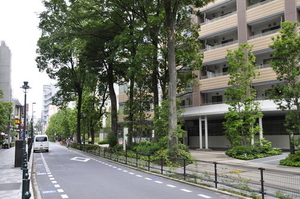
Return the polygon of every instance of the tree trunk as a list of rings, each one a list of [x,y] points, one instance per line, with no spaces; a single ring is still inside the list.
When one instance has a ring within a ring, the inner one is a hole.
[[[176,8],[172,8],[172,6],[171,1],[165,1],[166,21],[166,25],[168,36],[168,56],[169,76],[170,80],[169,81],[169,88],[168,92],[169,102],[169,116],[168,123],[169,121],[168,138],[168,149],[172,152],[176,152],[178,145],[178,137],[176,133],[177,121],[176,97],[177,83],[177,77],[175,59],[175,35],[174,26],[175,20]]]
[[[111,132],[114,137],[114,138],[117,143],[118,135],[118,121],[117,108],[117,104],[116,95],[114,89],[114,81],[112,67],[110,66],[108,66],[108,79],[109,91],[111,103]]]
[[[82,90],[78,91],[78,97],[77,112],[77,130],[75,143],[79,143],[81,147],[81,115],[82,99],[82,91],[80,91]]]

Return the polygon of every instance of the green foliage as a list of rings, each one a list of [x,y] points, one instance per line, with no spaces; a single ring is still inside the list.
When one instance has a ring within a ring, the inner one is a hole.
[[[240,145],[241,146],[235,146],[225,152],[228,156],[239,159],[248,160],[265,157],[275,155],[279,155],[282,153],[281,149],[277,148],[272,148],[272,143],[269,141],[263,138],[262,137],[261,142],[255,142],[255,144],[253,145],[248,145],[244,146]]]
[[[283,192],[277,191],[276,190],[276,194],[275,192],[277,198],[282,199],[291,199],[294,197],[281,193]]]
[[[289,154],[288,157],[284,158],[286,159],[280,160],[280,165],[292,166],[296,167],[300,167],[300,151],[296,151],[295,154]]]
[[[161,147],[159,143],[150,142],[146,141],[141,142],[140,144],[133,148],[136,152],[144,154],[148,154],[152,155],[156,153]]]
[[[228,83],[231,87],[225,90],[225,94],[228,99],[229,100],[225,102],[229,105],[228,112],[224,114],[226,120],[223,124],[225,128],[225,133],[227,138],[230,142],[232,147],[242,145],[249,145],[252,138],[256,134],[260,131],[260,127],[258,123],[257,124],[257,119],[263,116],[259,106],[259,102],[255,102],[256,92],[252,87],[253,80],[259,75],[255,67],[255,57],[252,51],[252,46],[245,44],[241,44],[238,50],[228,50],[228,53],[226,57],[228,60],[229,68],[228,72],[230,76],[230,79]]]
[[[8,126],[13,124],[13,122],[9,119],[11,114],[13,110],[12,103],[10,102],[5,102],[1,101],[1,100],[3,97],[3,92],[0,88],[0,119],[0,132],[6,132],[8,130]]]
[[[273,42],[270,46],[273,50],[272,53],[274,57],[271,61],[271,67],[276,73],[279,83],[275,84],[274,88],[271,93],[271,97],[281,110],[287,110],[288,112],[285,118],[285,125],[289,134],[293,143],[293,134],[299,134],[300,130],[300,102],[299,98],[300,92],[300,84],[299,80],[300,70],[300,65],[298,60],[300,59],[300,45],[299,26],[299,22],[294,22],[286,21],[281,24],[281,29],[279,32],[280,34],[272,38]],[[291,153],[295,153],[293,147],[291,149]]]
[[[103,141],[99,141],[98,144],[109,144],[109,141],[107,140],[101,140]]]
[[[107,139],[110,147],[113,147],[117,145],[118,143],[118,139],[114,134],[110,132],[111,133],[108,133]]]
[[[58,111],[59,112],[51,116],[48,127],[46,131],[46,133],[49,137],[49,139],[54,140],[55,137],[58,141],[73,137],[76,131],[76,114],[77,114],[76,110],[72,110],[68,108],[65,109],[62,109]]]

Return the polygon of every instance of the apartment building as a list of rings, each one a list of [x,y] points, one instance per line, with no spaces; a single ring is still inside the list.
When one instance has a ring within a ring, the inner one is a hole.
[[[253,141],[257,141],[262,137],[272,142],[274,147],[285,149],[289,149],[289,138],[284,127],[284,112],[279,110],[272,100],[268,100],[268,92],[278,81],[274,72],[268,63],[272,58],[272,50],[269,46],[272,42],[271,37],[277,36],[282,21],[299,21],[300,0],[217,0],[213,3],[209,3],[206,7],[198,8],[199,12],[193,19],[196,23],[201,23],[200,40],[203,45],[203,50],[204,57],[202,71],[196,71],[200,86],[194,88],[192,93],[184,95],[181,99],[184,101],[185,111],[183,115],[185,122],[184,128],[188,132],[185,138],[185,143],[193,148],[205,149],[214,148],[226,148],[230,147],[229,141],[225,138],[224,131],[222,124],[224,120],[224,113],[228,111],[228,107],[225,103],[224,91],[228,86],[229,75],[227,74],[228,66],[225,58],[228,49],[233,50],[237,49],[240,44],[247,43],[253,46],[253,52],[256,57],[256,64],[260,66],[260,76],[254,81],[253,86],[257,92],[257,100],[260,102],[262,111],[264,116],[258,121],[263,130],[257,135]]]
[[[49,121],[51,115],[57,112],[57,107],[54,106],[50,106],[52,105],[52,98],[56,93],[58,90],[53,83],[48,85],[43,85],[43,101],[42,118],[42,135],[46,131]]]

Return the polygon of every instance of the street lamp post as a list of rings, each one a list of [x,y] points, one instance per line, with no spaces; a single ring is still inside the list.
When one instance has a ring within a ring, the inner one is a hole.
[[[24,103],[23,110],[24,116],[23,131],[22,135],[23,143],[22,153],[23,157],[22,165],[21,169],[23,170],[23,174],[22,189],[22,199],[27,199],[31,197],[31,194],[29,190],[30,182],[28,171],[28,165],[26,147],[26,142],[25,138],[26,130],[26,101],[27,89],[31,89],[30,88],[27,81],[24,81],[24,83],[22,87],[20,88],[24,89]]]

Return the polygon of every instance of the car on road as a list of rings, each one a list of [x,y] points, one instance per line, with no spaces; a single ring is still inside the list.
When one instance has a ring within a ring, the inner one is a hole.
[[[46,135],[37,135],[34,137],[33,150],[34,154],[37,151],[43,152],[41,151],[49,152],[49,145],[48,136]]]

